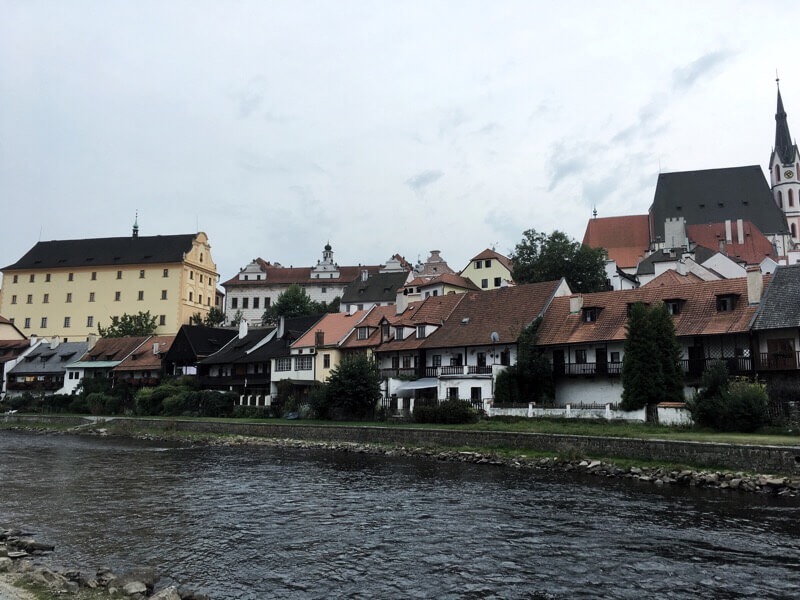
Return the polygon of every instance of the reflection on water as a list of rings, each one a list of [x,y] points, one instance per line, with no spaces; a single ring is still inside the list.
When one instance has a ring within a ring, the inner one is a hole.
[[[39,538],[57,544],[56,560],[93,567],[108,565],[119,570],[150,565],[173,581],[222,599],[303,598],[697,598],[800,598],[800,502],[763,496],[654,487],[621,480],[606,481],[544,472],[331,452],[252,447],[169,448],[142,442],[0,432],[0,521],[33,529]]]

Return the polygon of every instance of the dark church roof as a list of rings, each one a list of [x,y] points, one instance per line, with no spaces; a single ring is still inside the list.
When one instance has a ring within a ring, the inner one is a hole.
[[[796,147],[792,140],[788,125],[787,114],[784,109],[780,91],[778,88],[777,101],[777,106],[775,118],[776,120],[776,129],[775,142],[773,154],[777,154],[782,164],[790,164],[794,162],[794,158],[796,154]]]
[[[683,217],[687,225],[715,223],[739,219],[752,222],[763,234],[788,233],[789,229],[783,212],[775,203],[761,167],[751,166],[680,172],[659,174],[654,200],[650,210],[651,230],[657,239],[664,240],[665,219]]]
[[[342,295],[341,302],[354,304],[372,302],[376,303],[383,302],[392,302],[396,301],[397,290],[404,285],[408,276],[408,271],[400,271],[400,272],[378,273],[370,275],[365,282],[359,278],[347,286]]]
[[[2,270],[10,270],[56,268],[72,268],[115,265],[168,263],[182,262],[184,254],[191,250],[196,234],[181,234],[161,236],[101,238],[39,242],[20,259]]]

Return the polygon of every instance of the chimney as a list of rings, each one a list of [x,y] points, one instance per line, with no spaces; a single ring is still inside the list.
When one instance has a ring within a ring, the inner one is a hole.
[[[93,348],[96,344],[98,339],[97,334],[92,333],[87,336],[87,340],[88,344],[87,351],[93,349]]]
[[[361,280],[362,282],[366,282],[368,278],[368,271],[366,270],[362,270],[361,273]]]
[[[744,243],[743,220],[738,218],[737,223],[737,243],[741,245],[742,244]]]
[[[324,331],[322,330],[319,330],[315,331],[315,347],[319,348],[323,346],[324,346],[325,342],[324,341]]]
[[[583,304],[584,298],[580,295],[575,296],[570,296],[570,314],[575,314],[581,311]]]
[[[731,220],[729,220],[729,219],[725,221],[725,239],[727,244],[728,244],[732,243],[732,239]]]
[[[747,286],[748,302],[752,305],[760,303],[763,291],[763,279],[760,268],[759,266],[748,266],[746,270],[747,274]]]
[[[248,324],[246,320],[247,319],[242,319],[239,325],[239,329],[238,338],[242,339],[247,335],[248,331]]]
[[[31,346],[35,346],[38,340],[38,336],[35,334],[31,334],[30,339],[30,344]]]
[[[60,343],[60,339],[59,336],[53,336],[50,341],[50,349],[54,349],[57,348]]]
[[[158,342],[154,342],[153,345],[153,353],[156,357],[157,356],[160,354],[159,349],[159,344]]]

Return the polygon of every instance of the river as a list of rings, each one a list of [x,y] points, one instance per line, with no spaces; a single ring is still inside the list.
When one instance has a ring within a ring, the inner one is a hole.
[[[624,480],[602,480],[589,476],[339,452],[264,447],[186,447],[110,438],[39,435],[0,431],[0,522],[29,529],[38,540],[57,544],[52,560],[70,566],[109,566],[118,571],[151,566],[164,576],[160,584],[176,583],[221,599],[310,598],[503,598],[800,598],[800,500],[731,492],[665,488]]]

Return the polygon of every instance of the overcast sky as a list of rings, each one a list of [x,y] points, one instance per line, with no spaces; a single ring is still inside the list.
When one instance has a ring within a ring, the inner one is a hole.
[[[600,216],[646,213],[660,172],[766,164],[774,141],[775,77],[777,68],[791,131],[800,133],[799,2],[689,2],[379,1],[118,1],[0,0],[0,267],[14,262],[39,240],[129,235],[137,209],[141,235],[208,232],[221,278],[227,279],[256,256],[294,266],[314,265],[329,240],[340,264],[380,264],[397,252],[414,262],[436,248],[455,270],[487,246],[509,254],[526,229],[561,230],[580,241],[594,206]]]

